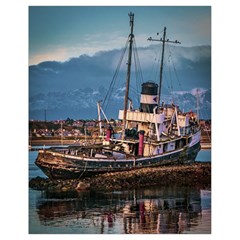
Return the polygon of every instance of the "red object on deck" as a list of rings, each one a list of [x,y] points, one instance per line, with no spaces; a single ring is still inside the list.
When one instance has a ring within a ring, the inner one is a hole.
[[[138,154],[139,156],[143,156],[144,144],[144,133],[145,133],[142,129],[139,133],[139,143]]]
[[[113,127],[109,126],[106,133],[106,141],[109,141],[111,137],[112,133],[112,128]]]

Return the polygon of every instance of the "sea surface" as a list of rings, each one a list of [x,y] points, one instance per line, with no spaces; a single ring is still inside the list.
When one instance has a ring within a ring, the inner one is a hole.
[[[172,185],[161,187],[157,186],[139,189],[134,189],[126,191],[100,192],[87,191],[78,193],[73,192],[63,193],[40,191],[29,189],[29,233],[32,234],[133,234],[211,234],[211,188],[208,186],[186,187],[179,187]],[[37,156],[37,151],[29,151],[29,179],[37,176],[46,177],[38,167],[34,163]],[[211,150],[201,150],[198,155],[196,160],[203,162],[211,161]]]

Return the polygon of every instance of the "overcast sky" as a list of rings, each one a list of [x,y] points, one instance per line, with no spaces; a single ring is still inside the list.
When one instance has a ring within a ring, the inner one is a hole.
[[[176,7],[132,7],[128,6],[124,7],[64,7],[49,6],[43,7],[34,6],[29,8],[29,65],[36,64],[40,62],[48,60],[65,61],[72,57],[76,57],[82,54],[87,54],[92,55],[98,51],[124,47],[125,43],[130,30],[128,13],[131,11],[135,14],[135,21],[134,30],[137,46],[146,46],[152,44],[146,40],[149,36],[155,37],[157,32],[161,32],[166,25],[167,29],[167,37],[171,40],[179,40],[183,46],[211,45],[211,7],[199,7],[201,6],[185,7],[180,6]]]

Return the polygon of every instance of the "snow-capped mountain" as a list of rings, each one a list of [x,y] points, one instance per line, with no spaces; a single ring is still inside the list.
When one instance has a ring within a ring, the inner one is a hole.
[[[96,90],[89,88],[84,89],[77,89],[73,91],[65,92],[53,92],[38,94],[31,97],[29,103],[30,111],[29,115],[31,119],[44,119],[46,110],[47,120],[60,119],[65,119],[68,117],[75,119],[97,119],[97,102],[104,99],[107,90],[105,89]],[[211,89],[205,90],[202,89],[197,92],[193,90],[189,92],[175,92],[171,94],[163,94],[162,99],[165,103],[169,104],[173,103],[180,106],[181,109],[186,112],[191,110],[195,111],[199,110],[200,118],[205,119],[211,119]],[[121,91],[123,94],[123,89],[117,89],[112,95],[111,99],[108,103],[108,107],[104,110],[108,118],[118,118],[118,109],[123,109],[123,101],[124,95],[120,95]],[[135,109],[139,108],[139,98],[136,96],[133,100],[133,105]]]

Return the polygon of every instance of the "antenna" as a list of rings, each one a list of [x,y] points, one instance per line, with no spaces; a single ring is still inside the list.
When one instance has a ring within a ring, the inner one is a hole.
[[[158,39],[154,39],[151,37],[150,37],[146,40],[153,41],[158,41],[163,43],[162,46],[162,54],[160,68],[160,81],[158,91],[158,107],[160,104],[161,91],[162,85],[162,80],[163,66],[164,52],[165,46],[165,42],[169,43],[180,44],[181,44],[178,40],[172,41],[168,39],[166,41],[166,27],[164,27],[163,38]],[[156,34],[159,35],[159,33]]]
[[[61,125],[61,145],[63,145],[63,124],[62,119],[60,123]]]

